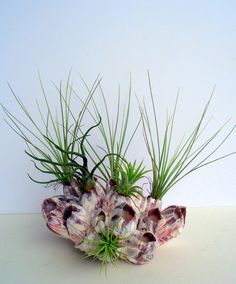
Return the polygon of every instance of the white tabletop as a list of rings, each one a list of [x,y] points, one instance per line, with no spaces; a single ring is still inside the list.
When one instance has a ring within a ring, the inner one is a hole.
[[[100,263],[83,258],[79,251],[75,249],[70,241],[61,238],[50,232],[45,226],[42,216],[37,214],[25,215],[0,215],[1,234],[0,243],[0,284],[56,284],[93,283],[114,284],[118,283],[147,284],[151,283],[170,284],[187,283],[212,284],[232,284],[236,283],[236,272],[235,268],[236,260],[236,208],[228,207],[226,208],[200,208],[188,209],[185,228],[180,236],[157,249],[155,258],[149,264],[138,266],[123,262],[117,263],[116,268],[109,264],[106,274],[100,271]]]

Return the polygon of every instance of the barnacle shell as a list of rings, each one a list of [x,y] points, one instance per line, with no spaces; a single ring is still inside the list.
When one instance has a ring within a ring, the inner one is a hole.
[[[162,221],[159,225],[157,231],[156,236],[158,240],[159,245],[161,245],[168,241],[174,237],[176,237],[182,230],[185,224],[186,210],[186,208],[182,206],[178,207],[179,206],[171,206],[164,209],[161,213],[162,217]]]
[[[154,256],[154,250],[156,246],[156,239],[154,235],[150,232],[144,232],[137,230],[135,232],[130,235],[126,242],[124,246],[121,250],[126,255],[126,259],[131,262],[137,264],[143,264],[151,260]]]
[[[42,207],[43,215],[49,229],[61,236],[72,240],[77,248],[85,252],[89,255],[96,243],[90,240],[95,240],[99,238],[99,232],[104,231],[109,227],[120,241],[120,245],[119,250],[122,254],[122,258],[136,264],[143,264],[153,258],[155,247],[163,244],[180,233],[185,223],[186,207],[171,206],[161,211],[161,201],[149,197],[128,197],[117,193],[112,182],[108,182],[105,188],[96,180],[93,191],[81,193],[78,187],[72,184],[64,187],[64,195],[55,196],[44,200]]]

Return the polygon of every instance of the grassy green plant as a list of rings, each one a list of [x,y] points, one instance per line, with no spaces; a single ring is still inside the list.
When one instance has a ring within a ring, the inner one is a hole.
[[[160,137],[157,115],[149,73],[148,78],[154,122],[154,128],[151,124],[150,114],[147,110],[146,103],[139,104],[141,114],[140,118],[127,139],[131,106],[131,79],[130,83],[126,107],[121,110],[120,87],[118,93],[117,106],[114,122],[100,81],[102,79],[98,76],[90,89],[83,79],[88,94],[85,100],[76,93],[70,81],[70,74],[64,87],[61,81],[60,86],[55,86],[59,96],[59,112],[53,113],[40,77],[40,82],[46,109],[46,115],[37,101],[38,112],[41,118],[42,128],[35,122],[34,118],[20,98],[16,95],[10,85],[8,85],[16,101],[29,123],[23,123],[2,104],[2,108],[6,115],[6,122],[26,143],[27,147],[26,154],[31,158],[35,167],[41,172],[55,177],[46,181],[39,181],[29,176],[33,181],[44,184],[56,183],[61,184],[69,184],[72,179],[77,181],[81,188],[87,191],[92,189],[94,182],[93,176],[98,174],[94,171],[99,170],[103,180],[114,179],[116,192],[128,196],[136,196],[141,194],[141,188],[136,184],[148,172],[141,164],[127,162],[126,157],[127,152],[141,122],[142,122],[144,138],[149,156],[152,164],[152,185],[151,196],[156,199],[162,199],[169,189],[184,177],[197,169],[234,154],[232,153],[212,159],[212,155],[221,147],[234,130],[235,126],[231,128],[224,138],[210,152],[204,152],[207,148],[218,136],[226,124],[225,123],[211,136],[203,143],[197,146],[199,138],[205,128],[204,121],[211,99],[207,103],[192,133],[174,149],[172,149],[172,140],[178,97],[177,95],[173,113],[167,118],[163,138]],[[105,155],[98,154],[97,150],[88,138],[89,132],[97,126],[104,141],[104,146],[100,147]],[[93,95],[98,88],[101,92],[105,115],[105,119],[101,121],[100,110]],[[75,116],[71,108],[72,93],[76,95],[82,104],[80,112]],[[82,129],[82,120],[87,110],[96,124],[86,130]],[[91,159],[94,165],[92,169],[88,170],[88,160],[87,156]],[[109,161],[108,167],[104,161],[107,157]]]
[[[118,165],[118,172],[119,174],[117,178],[116,176],[116,181],[115,190],[119,193],[126,196],[132,196],[137,197],[138,195],[142,195],[142,187],[138,186],[136,183],[145,176],[145,174],[149,172],[149,170],[146,170],[142,165],[142,161],[140,164],[136,165],[136,161],[135,159],[134,163],[126,162],[122,162],[122,163]]]
[[[29,175],[32,180],[38,183],[47,184],[55,183],[68,184],[72,178],[77,177],[80,181],[89,180],[90,175],[88,171],[87,162],[83,145],[87,137],[89,132],[94,126],[88,130],[80,137],[81,124],[86,110],[100,81],[99,76],[95,81],[92,88],[89,92],[83,105],[77,117],[73,116],[70,108],[72,92],[73,89],[70,83],[70,74],[63,91],[62,81],[59,86],[55,86],[59,96],[59,102],[60,106],[59,115],[53,113],[48,101],[47,96],[41,78],[39,77],[44,100],[46,108],[46,114],[45,116],[38,102],[37,106],[43,126],[41,129],[34,119],[34,118],[20,98],[16,95],[10,85],[9,86],[14,98],[28,120],[29,125],[22,122],[12,113],[7,108],[2,105],[2,108],[6,115],[6,123],[26,142],[27,148],[26,154],[32,158],[35,166],[40,172],[52,175],[55,177],[47,181],[39,181],[34,179]],[[94,173],[96,166],[90,173]],[[79,158],[81,162],[75,160]]]
[[[131,132],[129,139],[126,138],[128,134],[129,120],[131,105],[131,97],[132,93],[131,82],[130,78],[130,83],[128,95],[127,104],[121,112],[121,102],[120,87],[118,91],[117,107],[115,115],[115,119],[114,123],[113,123],[106,97],[102,88],[101,84],[99,82],[99,88],[102,96],[102,100],[105,111],[106,120],[102,120],[101,124],[99,125],[99,129],[103,139],[105,147],[98,147],[107,155],[109,155],[109,164],[108,168],[104,163],[99,168],[100,172],[104,179],[107,180],[111,178],[118,183],[122,175],[124,175],[126,168],[122,168],[125,164],[127,152],[140,124],[141,117]],[[92,98],[92,102],[93,110],[88,109],[91,116],[95,122],[99,119],[100,111],[97,106],[96,100]],[[88,141],[88,145],[98,160],[102,159],[101,158],[93,146]],[[96,160],[90,154],[88,150],[87,153],[96,165]],[[91,91],[85,81],[84,83],[88,91]],[[75,93],[82,104],[83,100]],[[139,179],[143,177],[142,174]]]
[[[124,239],[114,234],[114,228],[112,229],[108,227],[104,228],[106,229],[99,231],[101,232],[97,235],[98,239],[87,240],[87,242],[89,242],[93,243],[94,247],[86,254],[102,261],[101,269],[106,268],[106,265],[110,262],[115,265],[115,261],[119,258],[121,258],[125,259],[125,254],[120,251]]]
[[[207,139],[200,146],[196,146],[199,137],[205,128],[203,125],[206,113],[208,109],[212,96],[211,96],[204,109],[196,126],[188,138],[184,140],[178,145],[173,152],[171,146],[177,104],[178,98],[178,94],[177,96],[173,112],[171,116],[167,118],[163,138],[161,138],[157,118],[157,114],[151,84],[150,76],[148,72],[148,79],[151,98],[153,117],[154,115],[154,128],[151,124],[150,115],[144,102],[142,106],[140,103],[140,109],[142,117],[143,131],[145,143],[152,163],[152,183],[151,196],[156,199],[162,199],[163,197],[170,189],[174,185],[181,180],[187,175],[198,169],[224,158],[233,154],[235,154],[235,152],[213,159],[210,159],[215,152],[221,147],[234,130],[236,126],[234,125],[222,140],[214,148],[199,159],[200,155],[204,154],[204,150],[212,143],[224,127],[227,122],[222,125],[214,134]]]

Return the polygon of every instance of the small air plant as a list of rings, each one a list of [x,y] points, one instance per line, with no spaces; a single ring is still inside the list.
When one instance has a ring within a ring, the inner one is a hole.
[[[122,238],[116,235],[115,232],[114,228],[107,227],[102,230],[96,234],[95,238],[85,240],[89,243],[88,245],[92,248],[87,252],[87,256],[91,256],[97,259],[102,261],[101,269],[106,268],[107,264],[111,262],[113,265],[119,258],[125,259],[125,254],[121,252],[121,249],[124,245],[124,238]]]
[[[129,121],[131,106],[132,89],[131,84],[131,76],[130,81],[128,93],[128,98],[126,104],[122,110],[121,102],[120,87],[118,88],[117,107],[115,114],[115,121],[113,122],[109,109],[106,97],[100,82],[98,84],[98,88],[100,91],[102,97],[100,101],[102,101],[105,112],[105,117],[98,126],[99,130],[104,142],[104,147],[98,146],[104,153],[105,155],[109,155],[109,166],[107,166],[103,163],[98,169],[105,180],[111,179],[116,180],[121,175],[120,170],[123,168],[119,166],[126,160],[126,155],[138,129],[141,122],[141,117],[138,121],[131,132],[130,131],[129,139],[127,139],[129,125]],[[87,109],[95,123],[99,120],[100,115],[100,111],[97,105],[96,99],[94,97],[91,99],[92,111],[88,105]],[[93,146],[88,141],[88,146],[99,161],[101,158]],[[86,104],[75,91],[74,92],[80,102],[82,102],[84,106]],[[87,152],[92,161],[96,164],[96,160],[92,156],[88,150]],[[91,90],[83,79],[83,82],[89,93]]]
[[[235,129],[236,125],[234,125],[223,139],[217,146],[198,161],[196,160],[218,135],[227,123],[228,121],[221,126],[215,133],[199,146],[195,147],[200,136],[205,127],[203,125],[205,116],[211,101],[212,95],[208,101],[194,129],[187,139],[183,139],[181,143],[177,146],[172,155],[170,155],[172,149],[171,146],[176,111],[178,99],[178,93],[176,100],[173,113],[169,118],[167,116],[163,139],[159,136],[159,127],[157,117],[157,111],[155,106],[150,76],[148,71],[148,76],[149,88],[151,97],[152,109],[154,120],[154,127],[151,126],[150,116],[145,104],[140,105],[140,109],[142,117],[143,132],[147,150],[151,159],[152,167],[152,183],[151,196],[155,199],[162,199],[167,192],[178,182],[184,178],[184,177],[198,169],[217,161],[234,154],[235,152],[210,160],[209,159],[224,143],[233,132]],[[197,161],[198,163],[192,164]]]
[[[84,145],[90,131],[101,123],[101,116],[96,124],[84,132],[81,129],[82,120],[88,105],[92,98],[99,83],[99,78],[96,79],[77,117],[74,116],[71,110],[71,105],[72,87],[70,84],[70,74],[66,83],[65,94],[63,94],[62,82],[59,87],[55,85],[59,95],[60,111],[60,122],[57,114],[53,116],[41,78],[39,77],[45,103],[47,111],[47,115],[43,117],[43,113],[37,101],[37,107],[45,129],[40,129],[38,125],[29,111],[21,100],[14,92],[10,85],[9,86],[13,96],[30,123],[29,127],[23,123],[7,109],[2,104],[2,108],[8,119],[7,124],[26,142],[27,148],[25,152],[31,159],[36,169],[44,174],[51,175],[55,177],[46,181],[40,181],[35,179],[28,174],[29,178],[36,183],[48,185],[55,184],[67,186],[73,182],[81,191],[91,191],[94,187],[95,181],[94,176],[97,169],[104,161],[106,157],[109,157],[112,153],[105,155],[95,164],[93,168],[89,171],[88,166],[88,160],[86,156]],[[78,157],[80,160],[78,163]]]
[[[40,83],[46,108],[46,115],[43,115],[40,105],[36,100],[38,110],[44,127],[41,129],[35,121],[33,116],[26,107],[22,101],[14,92],[10,85],[9,86],[12,93],[17,103],[30,123],[29,126],[23,123],[6,108],[2,105],[3,110],[7,118],[6,122],[26,143],[28,150],[24,152],[33,159],[34,166],[42,173],[49,175],[53,175],[55,178],[45,181],[38,181],[34,179],[29,175],[30,179],[38,183],[47,184],[55,183],[60,184],[68,184],[75,175],[77,170],[82,168],[74,160],[79,157],[84,159],[84,168],[86,168],[84,154],[85,153],[80,154],[80,149],[80,141],[85,139],[79,137],[82,120],[88,105],[97,87],[99,81],[98,77],[95,81],[94,87],[89,93],[81,110],[76,119],[73,114],[73,124],[71,124],[71,111],[70,106],[72,93],[72,89],[70,86],[70,76],[69,74],[65,89],[65,95],[63,92],[62,83],[58,86],[55,85],[57,91],[59,95],[60,111],[60,121],[58,115],[54,116],[50,107],[42,81],[40,77]]]
[[[172,150],[172,140],[178,96],[171,116],[167,117],[163,139],[160,135],[156,109],[152,92],[150,77],[148,73],[149,86],[151,97],[154,126],[152,126],[150,114],[145,103],[139,105],[141,115],[132,131],[129,131],[129,122],[131,107],[131,79],[126,107],[121,112],[120,89],[119,90],[114,122],[104,93],[101,84],[101,78],[98,76],[90,88],[83,80],[88,93],[86,98],[82,99],[74,89],[69,76],[65,86],[61,82],[59,86],[55,85],[59,98],[59,112],[53,113],[40,78],[40,82],[46,109],[45,115],[39,103],[37,105],[42,124],[41,128],[22,101],[9,86],[14,98],[28,120],[29,125],[22,122],[2,104],[8,125],[24,140],[27,146],[26,154],[31,158],[36,169],[49,178],[45,180],[37,180],[29,175],[30,179],[37,183],[56,186],[63,185],[63,194],[45,199],[42,205],[42,211],[48,228],[58,235],[71,240],[76,248],[95,258],[102,260],[102,269],[109,262],[114,264],[117,259],[125,260],[135,264],[144,264],[153,258],[155,248],[175,237],[180,233],[185,223],[186,207],[173,205],[161,210],[161,201],[165,194],[181,179],[195,170],[231,155],[232,153],[214,159],[210,158],[224,143],[233,132],[235,125],[218,145],[197,162],[197,159],[218,135],[226,124],[221,127],[201,145],[197,146],[198,139],[205,128],[204,120],[211,98],[209,100],[196,126],[188,138],[182,141],[176,149]],[[143,127],[143,134],[146,148],[151,160],[152,170],[152,179],[150,185],[150,194],[146,197],[139,183],[150,172],[142,163],[127,161],[127,152],[141,123]],[[94,140],[89,138],[93,129],[97,129],[104,145],[95,145]],[[75,115],[72,109],[72,96],[76,96],[79,100],[82,109]],[[92,126],[84,128],[82,124],[85,113],[89,113],[94,122]],[[105,110],[104,118],[94,95],[99,90],[102,97],[102,103]],[[90,170],[89,161],[93,165]]]
[[[78,185],[78,186],[81,191],[85,191],[89,192],[90,191],[94,188],[95,182],[94,177],[94,173],[101,163],[102,164],[105,159],[108,155],[105,155],[98,164],[95,165],[91,171],[89,171],[88,166],[88,160],[85,153],[84,146],[84,142],[90,131],[94,128],[98,126],[101,121],[100,117],[100,121],[95,125],[89,128],[78,141],[80,145],[80,147],[81,153],[71,151],[70,149],[72,145],[70,143],[68,146],[66,150],[65,150],[58,145],[56,144],[50,139],[46,136],[45,137],[46,140],[49,140],[52,145],[63,154],[67,155],[68,161],[68,162],[63,165],[63,166],[71,168],[71,172],[70,179],[74,179]],[[27,154],[32,158],[37,161],[38,161],[51,164],[55,164],[60,165],[59,163],[39,158],[31,154],[26,151]],[[83,163],[79,163],[75,160],[77,157],[81,158]],[[64,181],[64,185],[69,183],[70,184],[69,180],[65,183]],[[73,154],[76,157],[76,158],[73,158]],[[47,182],[51,183],[52,181]]]
[[[146,170],[142,163],[142,161],[140,164],[136,165],[136,161],[135,159],[134,163],[128,162],[124,162],[118,165],[118,176],[114,177],[115,185],[115,190],[119,193],[126,196],[133,197],[131,196],[137,197],[137,195],[142,195],[142,187],[137,185],[137,182],[145,176],[145,174],[149,172],[149,170]]]

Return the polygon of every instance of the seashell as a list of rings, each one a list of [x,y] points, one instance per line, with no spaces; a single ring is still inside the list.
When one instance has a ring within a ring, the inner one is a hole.
[[[97,181],[95,183],[94,189],[89,192],[84,192],[86,193],[81,194],[79,202],[80,205],[89,213],[93,210],[101,206],[102,200],[104,199],[105,195],[105,190],[103,186]]]
[[[83,240],[87,232],[90,227],[91,219],[90,221],[90,216],[84,208],[79,205],[75,208],[72,206],[65,208],[70,208],[71,212],[69,214],[71,215],[67,218],[66,223],[66,227],[68,231],[70,238],[76,245],[81,243]]]
[[[110,224],[109,224],[111,228],[114,228],[114,233],[117,235],[121,236],[122,238],[127,237],[131,234],[136,230],[139,219],[131,205],[125,204],[124,204],[122,208],[115,209],[113,213],[110,217]]]
[[[53,231],[55,233],[65,238],[70,238],[66,227],[64,221],[64,211],[66,207],[67,202],[67,198],[65,196],[61,195],[62,196],[56,196],[51,198],[45,199],[42,205],[42,210],[44,218],[49,229]]]
[[[87,234],[87,235],[84,239],[82,243],[80,244],[75,245],[75,248],[77,248],[82,251],[87,253],[89,255],[92,250],[96,248],[96,243],[91,241],[94,240],[98,239],[98,233],[96,231],[92,231]]]
[[[152,197],[128,197],[117,193],[111,179],[107,184],[105,189],[96,179],[94,189],[88,192],[81,192],[75,184],[64,186],[64,195],[57,196],[44,200],[42,207],[43,215],[49,229],[63,237],[72,240],[77,248],[89,255],[91,255],[101,237],[102,232],[111,231],[118,240],[117,247],[118,256],[121,258],[136,264],[143,264],[152,259],[154,255],[154,250],[156,246],[161,245],[179,234],[184,226],[185,222],[186,211],[186,207],[171,206],[161,211],[161,201],[153,199]],[[96,255],[97,259],[102,259],[102,255]]]
[[[42,207],[43,215],[46,221],[48,228],[59,235],[65,238],[71,239],[73,242],[78,243],[82,241],[84,237],[84,233],[90,225],[90,221],[87,213],[84,208],[80,206],[78,202],[78,198],[73,196],[67,197],[61,195],[46,199],[43,203]]]
[[[97,207],[101,206],[101,201],[105,194],[104,189],[100,184],[96,181],[94,190],[90,192],[78,195],[63,195],[57,196],[44,200],[42,205],[42,209],[43,215],[49,228],[49,229],[63,237],[71,239],[75,244],[80,244],[83,240],[85,235],[91,226],[91,214]],[[67,193],[69,193],[72,187],[68,186],[64,186],[64,188],[67,187]]]
[[[107,202],[109,206],[110,210],[120,204],[126,204],[130,205],[134,209],[136,213],[140,214],[146,210],[147,204],[147,197],[140,197],[142,196],[136,197],[130,197],[122,195],[116,192],[113,184],[111,187],[110,182],[108,182],[106,188],[107,195],[106,196]]]
[[[180,234],[185,224],[186,210],[186,208],[181,206],[182,207],[175,206],[172,206],[168,207],[164,210],[161,213],[163,219],[158,226],[156,236],[159,244],[161,245]]]
[[[162,221],[163,218],[162,217],[161,212],[159,207],[148,210],[149,209],[147,209],[140,219],[138,227],[139,230],[143,231],[147,231],[151,232],[155,235],[156,235],[158,227],[159,222]]]
[[[71,184],[65,185],[63,187],[63,191],[64,195],[69,196],[71,195],[79,197],[81,194],[81,190],[79,188],[77,181],[74,179],[72,179],[70,183]]]
[[[127,260],[133,263],[138,264],[143,264],[151,260],[154,256],[154,251],[156,244],[156,239],[154,235],[150,232],[142,232],[138,230],[137,230],[132,234],[131,234],[121,250],[124,255],[125,255]]]

